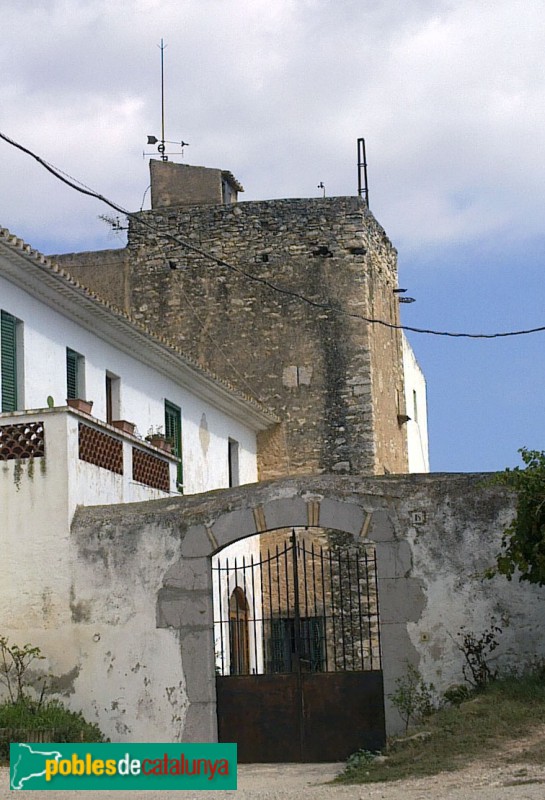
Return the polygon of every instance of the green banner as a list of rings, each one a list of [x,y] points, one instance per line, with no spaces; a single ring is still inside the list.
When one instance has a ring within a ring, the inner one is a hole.
[[[231,790],[237,788],[237,744],[195,744],[95,743],[91,744],[45,743],[18,743],[10,745],[10,789],[15,790],[113,790],[117,789],[152,790]]]

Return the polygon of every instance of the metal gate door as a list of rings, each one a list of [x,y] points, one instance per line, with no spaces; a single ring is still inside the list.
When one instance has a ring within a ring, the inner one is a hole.
[[[311,531],[295,533],[272,547],[258,545],[255,553],[236,558],[221,557],[214,562],[216,667],[219,741],[237,743],[240,762],[337,761],[360,748],[379,750],[385,743],[384,710],[375,555],[371,546],[353,546],[348,535],[324,532],[318,539],[310,540]]]

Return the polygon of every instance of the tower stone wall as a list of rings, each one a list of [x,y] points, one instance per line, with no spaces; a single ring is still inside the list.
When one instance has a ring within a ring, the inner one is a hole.
[[[374,318],[398,324],[396,251],[360,197],[336,197],[190,206],[168,206],[142,212],[130,221],[123,284],[126,311],[151,329],[171,339],[201,363],[274,409],[284,423],[260,436],[259,468],[261,480],[289,474],[335,473],[402,473],[407,471],[407,447],[405,431],[397,416],[404,413],[401,332],[379,324],[370,324],[359,317]],[[65,266],[93,289],[93,275],[100,275],[101,290],[108,284],[97,252],[95,266],[78,268],[75,254]],[[182,240],[218,259],[224,266],[181,244]]]
[[[397,301],[393,289],[397,287],[396,253],[385,234],[358,197],[307,200],[282,200],[149,211],[141,214],[143,224],[131,221],[129,236],[132,314],[151,328],[175,340],[202,363],[273,408],[285,422],[281,431],[276,431],[276,446],[262,448],[261,477],[320,472],[357,473],[405,472],[407,468],[405,433],[397,415],[404,412],[401,342],[399,331],[368,323],[351,314],[398,323]],[[169,235],[175,235],[234,267],[220,266],[204,256],[177,244]],[[331,312],[304,302],[298,295],[348,313]],[[292,294],[277,292],[269,284],[283,288]],[[253,280],[236,270],[240,269],[258,279]]]

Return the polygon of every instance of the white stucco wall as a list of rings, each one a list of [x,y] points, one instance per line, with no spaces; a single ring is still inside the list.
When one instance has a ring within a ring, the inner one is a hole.
[[[254,482],[257,478],[256,434],[251,428],[200,398],[159,371],[139,362],[137,355],[131,355],[113,346],[98,335],[79,325],[0,276],[0,307],[22,321],[24,346],[22,355],[24,379],[19,407],[29,409],[46,407],[48,395],[52,397],[56,406],[64,406],[66,399],[66,347],[84,356],[85,398],[94,402],[92,415],[101,420],[106,420],[106,372],[120,378],[120,399],[119,418],[136,423],[139,434],[144,437],[151,429],[164,428],[164,404],[166,399],[182,409],[182,449],[184,492],[191,494],[228,486],[228,438],[239,442],[240,483]]]
[[[69,709],[82,712],[89,721],[98,722],[104,734],[114,741],[179,741],[187,707],[189,703],[185,686],[182,649],[178,630],[156,628],[154,597],[161,586],[163,571],[158,565],[169,561],[176,546],[172,538],[167,539],[161,530],[151,526],[144,536],[135,536],[129,548],[117,551],[102,577],[96,575],[82,576],[78,567],[79,555],[72,542],[59,541],[59,559],[46,558],[42,567],[56,591],[61,587],[61,578],[55,571],[61,563],[69,578],[70,608],[66,602],[62,613],[37,615],[35,621],[26,616],[18,625],[14,618],[5,618],[3,608],[0,618],[11,622],[1,630],[14,643],[30,642],[41,649],[45,659],[37,664],[37,673],[52,675],[52,690]],[[120,571],[124,574],[123,581],[112,585],[106,576]],[[46,540],[48,551],[52,553],[52,538],[50,534]],[[95,552],[93,556],[102,562],[102,553]],[[31,585],[32,577],[29,573],[26,585]],[[24,596],[24,586],[18,592]]]
[[[426,383],[424,375],[417,361],[413,351],[404,333],[402,338],[403,346],[403,362],[406,412],[410,418],[406,423],[408,451],[408,468],[410,473],[421,473],[430,471],[429,459]]]
[[[47,442],[48,459],[34,458],[33,471],[29,473],[30,460],[26,459],[3,461],[0,465],[0,532],[2,575],[0,597],[0,619],[4,636],[12,629],[22,629],[40,626],[56,628],[65,624],[69,618],[68,602],[70,579],[70,569],[66,556],[69,538],[70,520],[67,485],[68,463],[64,419],[59,415],[52,418],[51,430]],[[6,422],[5,418],[0,417],[0,424]]]
[[[523,671],[545,658],[545,588],[519,580],[518,572],[510,582],[500,575],[490,580],[484,578],[485,571],[495,564],[503,532],[512,521],[515,511],[515,497],[492,483],[491,476],[431,475],[408,484],[398,506],[406,540],[410,547],[412,576],[422,585],[424,601],[417,619],[407,624],[407,630],[418,657],[418,668],[425,682],[434,684],[439,696],[451,685],[464,683],[464,656],[459,648],[464,633],[471,633],[478,639],[495,625],[502,630],[497,634],[498,648],[485,656],[490,668],[505,675],[511,670]]]
[[[214,650],[216,665],[219,674],[229,675],[231,671],[229,637],[229,601],[234,590],[238,587],[244,592],[249,608],[248,634],[249,668],[250,674],[261,674],[264,668],[262,609],[262,597],[259,568],[255,566],[252,571],[252,564],[257,566],[261,559],[261,536],[255,535],[229,545],[212,558],[213,611],[214,617]]]
[[[78,505],[116,504],[169,497],[169,493],[132,480],[132,448],[135,441],[101,425],[100,429],[123,443],[124,471],[122,476],[78,458],[78,423],[92,424],[85,416],[71,410],[43,409],[32,414],[0,414],[0,427],[41,421],[44,425],[45,457],[13,459],[0,462],[0,542],[2,550],[2,581],[0,593],[0,617],[4,632],[11,628],[39,627],[42,623],[46,628],[65,625],[70,618],[70,566],[67,553],[71,520]],[[171,486],[175,486],[176,461],[170,458]]]

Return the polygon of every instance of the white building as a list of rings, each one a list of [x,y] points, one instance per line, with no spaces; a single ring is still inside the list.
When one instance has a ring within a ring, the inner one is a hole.
[[[269,411],[209,374],[167,342],[159,339],[70,278],[63,270],[4,229],[0,229],[0,546],[2,554],[2,588],[0,592],[0,633],[19,643],[29,641],[38,645],[56,662],[49,665],[58,674],[78,661],[77,644],[67,631],[75,619],[71,601],[70,527],[77,505],[105,505],[169,497],[182,491],[190,494],[257,481],[257,433],[278,421]],[[170,453],[146,440],[146,434],[166,432],[174,448]],[[94,402],[90,411],[77,410],[78,398]]]
[[[2,424],[12,424],[10,414],[40,410],[40,416],[48,420],[62,413],[68,432],[84,424],[103,435],[171,465],[169,483],[157,488],[136,479],[128,462],[121,471],[112,469],[110,494],[105,494],[104,481],[97,493],[92,477],[87,474],[71,504],[95,502],[103,503],[145,499],[180,490],[190,494],[257,480],[256,433],[276,422],[274,416],[255,402],[241,395],[202,369],[165,341],[158,339],[130,320],[124,313],[103,302],[52,263],[3,229],[0,233],[1,372],[0,377]],[[166,433],[174,443],[174,455],[180,456],[181,464],[148,444],[143,437],[157,431]],[[91,415],[80,416],[66,407],[73,397],[93,401]],[[119,427],[123,419],[136,425],[135,435],[123,434]],[[75,460],[72,477],[85,468]],[[83,460],[90,464],[95,455],[87,453]],[[80,444],[94,452],[98,445]]]
[[[408,417],[406,425],[408,454],[408,472],[413,473],[430,472],[428,439],[426,383],[424,375],[417,361],[413,351],[404,333],[402,339],[403,349],[403,364],[406,412]]]

